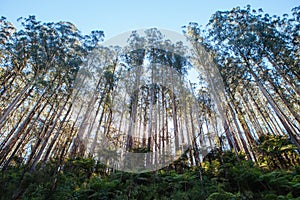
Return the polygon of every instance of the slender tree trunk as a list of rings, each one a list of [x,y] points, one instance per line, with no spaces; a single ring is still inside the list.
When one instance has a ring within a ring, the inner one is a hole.
[[[60,125],[56,131],[53,135],[53,137],[45,153],[42,163],[42,167],[44,167],[47,160],[49,156],[51,151],[53,148],[54,144],[57,140],[57,139],[59,136],[59,134],[61,131],[67,118],[68,117],[71,110],[73,104],[71,103],[69,107],[68,105],[68,109],[66,113],[65,113],[63,118],[61,122],[60,121]],[[70,97],[70,94],[65,101],[65,105],[66,104]],[[59,115],[58,117],[60,117]]]
[[[288,121],[282,112],[278,107],[277,105],[264,87],[260,82],[259,78],[256,75],[252,70],[249,64],[245,58],[244,59],[245,63],[246,61],[247,67],[250,73],[254,78],[260,89],[268,101],[268,102],[272,107],[276,113],[286,130],[294,144],[300,149],[300,144],[298,140],[297,135],[294,130],[293,127],[291,127]]]
[[[15,98],[12,102],[4,111],[0,118],[0,130],[2,129],[4,121],[5,121],[9,114],[10,114],[20,106],[20,103],[18,107],[15,107],[19,101],[27,91],[29,89],[29,94],[27,95],[29,95],[32,90],[33,90],[34,86],[32,86],[32,85],[28,83]],[[29,88],[31,85],[31,89],[30,90]],[[24,97],[23,101],[25,99]]]
[[[38,160],[39,162],[41,157],[44,152],[47,145],[50,137],[59,119],[62,114],[63,110],[64,110],[67,103],[67,101],[65,101],[63,105],[60,109],[57,115],[55,120],[53,121],[52,126],[50,130],[48,130],[46,134],[42,145],[33,162],[31,166],[30,171],[34,171],[38,162]]]

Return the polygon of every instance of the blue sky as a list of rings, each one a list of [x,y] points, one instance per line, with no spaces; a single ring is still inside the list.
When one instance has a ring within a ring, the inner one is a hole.
[[[202,25],[207,24],[210,16],[218,10],[228,10],[236,6],[244,7],[249,3],[254,9],[262,8],[266,13],[280,15],[285,13],[289,13],[293,7],[300,5],[300,0],[224,0],[186,0],[182,1],[178,0],[149,0],[145,1],[141,0],[108,0],[104,1],[98,0],[50,0],[46,1],[38,0],[0,0],[0,16],[5,16],[10,21],[16,24],[16,19],[20,17],[26,17],[29,15],[35,15],[37,19],[46,22],[70,21],[76,25],[84,34],[88,34],[91,30],[103,30],[107,39],[124,32],[137,29],[154,27],[167,29],[179,32],[182,31],[180,27],[191,22],[197,22]]]

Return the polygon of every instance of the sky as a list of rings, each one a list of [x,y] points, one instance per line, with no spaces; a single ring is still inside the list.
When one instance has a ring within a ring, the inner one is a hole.
[[[206,25],[210,17],[218,10],[229,10],[236,6],[245,7],[248,3],[253,8],[257,9],[262,8],[266,13],[280,15],[287,13],[289,14],[292,8],[300,5],[300,0],[208,0],[155,0],[61,0],[50,0],[46,1],[40,0],[0,0],[0,16],[4,16],[16,25],[19,23],[16,20],[20,17],[27,17],[34,14],[38,20],[45,22],[51,22],[68,21],[74,23],[79,30],[84,34],[88,34],[93,30],[103,30],[105,34],[105,41],[124,32],[144,28],[150,28],[155,27],[175,31],[181,33],[181,26],[186,25],[190,22],[196,22],[201,25]]]

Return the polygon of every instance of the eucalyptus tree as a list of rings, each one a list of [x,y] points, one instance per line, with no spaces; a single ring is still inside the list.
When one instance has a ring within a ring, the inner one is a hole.
[[[10,78],[14,76],[13,72],[9,70],[5,70],[5,66],[8,58],[7,56],[8,52],[6,52],[10,49],[7,49],[5,44],[7,44],[8,40],[10,40],[12,35],[16,30],[16,29],[12,23],[8,21],[7,20],[5,17],[1,17],[0,22],[0,42],[1,46],[0,60],[1,58],[0,64],[1,62],[0,74],[2,79],[0,80],[1,82],[1,101],[4,101],[4,96],[3,96],[7,89],[8,89],[9,85],[7,82]],[[4,107],[4,104],[3,106],[0,107]]]
[[[283,31],[285,24],[289,24],[287,29],[294,29],[298,26],[297,17],[297,8],[294,9],[294,18],[289,20],[286,18],[282,20],[277,16],[271,17],[268,15],[262,16],[262,9],[258,14],[248,6],[244,9],[237,7],[230,11],[218,11],[212,17],[207,27],[207,32],[202,33],[206,47],[216,52],[215,57],[225,85],[227,95],[230,99],[226,102],[233,102],[229,112],[234,123],[239,136],[239,140],[242,144],[243,148],[246,152],[248,148],[244,145],[243,138],[247,139],[250,144],[253,140],[253,131],[249,134],[250,130],[255,130],[256,133],[263,134],[261,126],[254,126],[255,123],[263,124],[262,119],[258,120],[253,117],[249,118],[250,114],[247,108],[252,107],[256,100],[251,105],[245,98],[250,98],[254,93],[258,92],[260,100],[262,97],[267,103],[266,107],[255,106],[259,113],[264,113],[264,119],[267,113],[269,118],[273,118],[272,121],[279,120],[277,127],[284,128],[280,134],[288,134],[293,142],[299,147],[299,135],[297,134],[299,127],[299,114],[296,112],[299,106],[297,86],[299,82],[295,68],[299,63],[299,59],[292,55],[295,48],[292,44],[290,36]],[[271,109],[271,113],[263,111],[265,109]],[[247,92],[243,92],[245,87],[247,87]],[[197,35],[201,34],[199,30]],[[275,116],[271,114],[275,112]]]
[[[74,25],[68,22],[48,23],[43,23],[36,20],[33,15],[28,18],[20,19],[23,29],[15,32],[3,43],[3,55],[6,60],[2,60],[1,69],[5,73],[1,74],[1,83],[3,88],[1,97],[7,97],[11,99],[10,104],[1,98],[1,103],[5,108],[1,113],[1,120],[0,127],[4,138],[1,142],[1,163],[5,168],[16,154],[25,157],[27,165],[34,169],[36,165],[42,158],[46,161],[53,150],[53,145],[57,143],[57,139],[60,137],[69,117],[70,112],[73,105],[71,99],[73,91],[75,78],[78,70],[87,52],[99,39],[100,32],[96,32],[92,33],[92,38],[83,37]],[[9,90],[5,89],[7,82],[11,87]],[[12,75],[6,75],[11,70]],[[21,149],[32,149],[26,151]]]
[[[128,41],[129,46],[128,44],[129,52],[124,55],[125,59],[125,62],[128,63],[129,69],[134,72],[133,73],[133,92],[130,97],[131,98],[129,111],[130,113],[130,120],[128,128],[128,132],[126,146],[126,150],[128,150],[132,149],[133,145],[133,139],[134,135],[133,134],[135,130],[136,126],[137,118],[137,114],[139,95],[139,88],[141,84],[142,75],[143,71],[143,66],[145,55],[145,38],[141,36],[136,32],[138,31],[133,31],[131,35],[129,36]]]
[[[205,43],[204,38],[203,30],[199,27],[197,23],[189,23],[188,26],[184,26],[183,32],[186,36],[193,46],[193,58],[194,64],[202,74],[202,78],[204,79],[204,86],[209,92],[208,98],[214,101],[216,108],[218,117],[222,122],[222,128],[219,132],[223,132],[226,136],[227,141],[230,148],[235,150],[236,155],[238,158],[237,154],[240,149],[233,124],[232,125],[230,117],[228,114],[229,108],[226,99],[226,83],[224,80],[224,76],[220,75],[219,67],[216,63],[215,58],[216,54],[207,47],[209,46]],[[223,144],[226,141],[222,141]]]
[[[120,48],[120,53],[108,54],[102,58],[100,54],[95,54],[94,58],[101,58],[93,64],[99,70],[99,74],[87,65],[86,70],[88,74],[86,82],[88,86],[84,86],[80,93],[83,97],[78,104],[78,109],[73,113],[80,115],[78,134],[79,140],[74,139],[71,155],[77,156],[81,151],[88,155],[95,156],[107,164],[118,161],[120,168],[132,165],[152,165],[168,163],[171,156],[179,156],[186,147],[193,145],[198,147],[201,143],[212,143],[212,131],[217,129],[212,113],[207,108],[206,117],[211,116],[211,120],[203,119],[207,127],[202,131],[202,122],[198,119],[205,115],[198,106],[199,101],[193,96],[186,75],[191,65],[185,55],[186,49],[182,42],[173,43],[165,38],[159,29],[147,29],[144,34],[134,30],[129,36],[126,47]],[[133,153],[141,153],[144,160],[139,163],[129,157],[136,158]],[[191,164],[195,159],[199,163],[200,155],[196,159],[191,150],[190,155]],[[78,141],[82,143],[84,149],[80,150],[77,146]],[[108,97],[109,103],[104,103],[103,97]],[[107,51],[115,52],[110,46]],[[200,137],[198,135],[202,132],[206,132]],[[81,115],[76,111],[81,110]],[[89,79],[93,84],[89,85]],[[84,106],[82,111],[80,105]],[[118,154],[120,158],[115,158]]]

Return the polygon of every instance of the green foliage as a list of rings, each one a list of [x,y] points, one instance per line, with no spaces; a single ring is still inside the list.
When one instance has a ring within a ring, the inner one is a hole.
[[[83,158],[67,159],[61,166],[55,161],[48,162],[45,166],[39,167],[33,172],[25,172],[23,165],[16,165],[9,168],[3,173],[0,180],[1,190],[1,199],[8,199],[22,191],[22,199],[295,199],[300,196],[300,165],[290,166],[286,169],[279,169],[275,170],[271,167],[266,169],[255,165],[253,162],[245,160],[245,154],[239,153],[239,157],[237,160],[235,152],[227,151],[214,150],[208,154],[201,166],[203,167],[188,167],[186,164],[186,156],[184,156],[169,166],[156,172],[151,172],[138,174],[134,174],[123,172],[111,172],[109,168],[91,158]],[[267,157],[277,149],[277,151],[289,151],[294,149],[285,148],[291,144],[282,137],[270,137],[260,138],[257,148],[262,151],[272,145],[276,147],[270,149],[262,154]]]
[[[216,193],[212,193],[207,199],[208,200],[232,200],[239,199],[239,197],[238,199],[239,195],[235,195],[229,192],[214,192]]]
[[[0,181],[1,199],[10,199],[18,191],[23,190],[22,198],[25,199],[212,199],[295,199],[300,196],[300,167],[294,167],[287,170],[282,169],[271,171],[266,171],[260,168],[250,161],[234,159],[234,153],[230,151],[228,152],[220,152],[224,157],[222,165],[217,159],[202,163],[202,168],[193,168],[185,169],[179,173],[175,171],[172,165],[156,172],[152,172],[137,174],[122,172],[111,172],[106,166],[101,164],[90,158],[79,158],[66,160],[59,172],[57,172],[57,162],[47,163],[45,167],[31,173],[27,172],[23,174],[25,168],[19,167],[12,167],[2,174]]]
[[[297,165],[300,163],[299,154],[296,152],[297,148],[289,139],[287,136],[275,136],[268,135],[264,136],[261,136],[258,141],[258,145],[256,149],[256,151],[258,154],[259,165],[262,167],[269,169],[273,169],[286,168]]]

